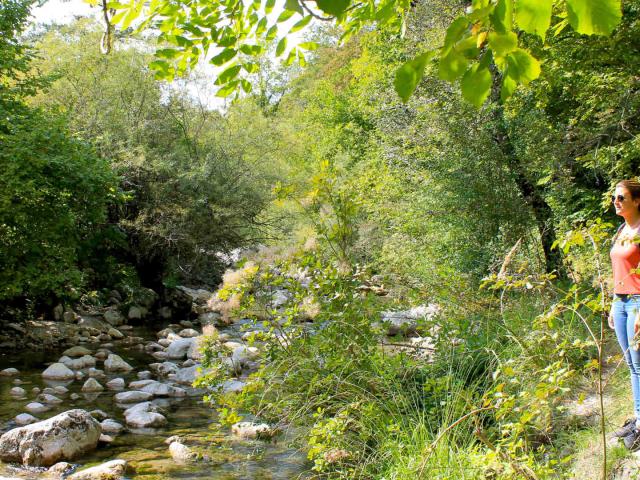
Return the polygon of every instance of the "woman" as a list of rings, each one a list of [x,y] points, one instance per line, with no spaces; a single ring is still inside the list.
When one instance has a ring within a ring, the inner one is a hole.
[[[640,182],[633,180],[623,180],[617,184],[612,200],[617,215],[623,217],[624,221],[614,237],[610,255],[612,263],[614,286],[614,296],[608,324],[615,332],[631,374],[631,382],[634,404],[635,417],[628,420],[614,435],[623,439],[625,446],[630,449],[640,448],[640,354],[637,343],[640,337],[634,338],[640,329],[640,247]]]

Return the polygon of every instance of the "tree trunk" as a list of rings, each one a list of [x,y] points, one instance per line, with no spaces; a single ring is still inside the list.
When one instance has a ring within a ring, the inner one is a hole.
[[[510,138],[505,124],[503,107],[496,102],[494,109],[494,125],[493,138],[505,158],[512,173],[517,186],[525,202],[531,209],[537,224],[545,259],[545,268],[547,273],[556,272],[559,276],[564,277],[566,273],[564,268],[562,255],[559,249],[551,249],[556,240],[556,236],[553,223],[553,211],[544,198],[542,188],[529,180],[521,160],[516,153]]]

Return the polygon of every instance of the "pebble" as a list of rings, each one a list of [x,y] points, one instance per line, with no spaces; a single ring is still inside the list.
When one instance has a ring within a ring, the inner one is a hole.
[[[59,398],[54,395],[43,393],[38,396],[38,401],[44,403],[48,405],[56,405],[64,402],[63,401],[63,400]]]
[[[0,372],[0,376],[14,376],[19,374],[20,373],[17,369],[13,368],[7,368],[1,371]]]
[[[24,413],[17,415],[14,419],[17,425],[22,426],[28,425],[39,421],[37,418],[32,415],[25,413]]]
[[[38,402],[32,402],[25,406],[26,410],[32,413],[38,414],[39,413],[43,413],[49,410],[51,408],[48,406],[46,406]]]
[[[101,426],[103,432],[110,434],[119,434],[124,430],[124,426],[114,420],[110,419],[105,419],[107,420],[102,421]]]
[[[108,414],[102,410],[97,409],[91,411],[90,414],[92,417],[99,421],[103,421],[107,419],[108,418]]]
[[[149,400],[154,396],[151,394],[146,392],[138,391],[131,391],[127,392],[123,392],[116,394],[114,398],[117,403],[131,403],[144,402]]]
[[[68,393],[69,391],[66,387],[62,386],[57,386],[53,389],[56,394],[60,395],[64,395]]]
[[[15,397],[22,397],[26,396],[26,392],[23,388],[19,387],[14,387],[10,390],[9,394]]]
[[[111,390],[121,390],[125,388],[125,383],[124,379],[120,378],[115,378],[106,383],[107,388]]]
[[[33,393],[31,394],[38,395],[41,391],[42,390],[38,387],[33,387],[31,391]]]
[[[89,378],[84,384],[81,388],[82,392],[100,392],[104,390],[104,388],[98,381],[93,378]]]
[[[152,374],[150,371],[140,371],[142,372],[138,372],[137,377],[142,380],[146,380],[151,378]]]

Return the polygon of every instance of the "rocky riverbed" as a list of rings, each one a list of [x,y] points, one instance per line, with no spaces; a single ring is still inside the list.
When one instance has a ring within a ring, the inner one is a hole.
[[[306,471],[305,455],[288,447],[286,433],[270,440],[269,426],[250,421],[227,431],[217,430],[215,411],[201,400],[204,391],[193,388],[191,384],[198,371],[200,354],[198,347],[203,338],[201,325],[183,320],[182,324],[170,324],[157,333],[144,328],[104,325],[106,343],[84,342],[57,353],[26,351],[19,354],[0,355],[0,450],[0,478],[69,478],[73,480],[104,478],[290,479]],[[231,376],[225,387],[231,390],[242,388],[242,375],[255,366],[258,351],[245,345],[238,325],[215,331],[226,354]]]

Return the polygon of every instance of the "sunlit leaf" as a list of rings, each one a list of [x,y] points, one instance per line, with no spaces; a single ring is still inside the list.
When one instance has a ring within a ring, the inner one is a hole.
[[[504,34],[500,34],[495,32],[491,32],[488,37],[489,39],[489,45],[495,54],[499,56],[504,56],[512,52],[517,49],[518,45],[518,39],[517,35],[513,32],[508,32]]]
[[[245,79],[241,79],[240,82],[242,89],[245,93],[251,93],[252,89],[252,83]]]
[[[441,79],[449,81],[454,81],[462,76],[466,70],[468,63],[468,59],[458,52],[454,50],[452,50],[445,56],[440,59],[438,73]]]
[[[292,27],[289,32],[290,33],[294,33],[300,30],[309,24],[312,18],[310,15],[305,17],[292,26]]]
[[[222,52],[215,56],[211,58],[210,63],[217,66],[220,66],[224,64],[235,57],[237,53],[236,49],[225,48]]]
[[[461,91],[464,98],[469,102],[478,107],[482,105],[489,95],[491,90],[492,80],[491,74],[489,70],[486,66],[481,66],[478,62],[469,68],[465,73],[461,81]]]
[[[516,82],[526,84],[535,79],[539,76],[541,71],[539,61],[532,56],[529,52],[523,49],[518,49],[507,56],[507,61],[508,75],[513,78]]]
[[[550,25],[553,4],[553,0],[517,0],[515,6],[515,17],[518,27],[527,33],[536,34],[544,40],[547,31]]]
[[[515,91],[518,85],[518,84],[513,78],[506,74],[503,78],[501,89],[501,100],[506,101]]]
[[[239,84],[239,81],[233,81],[223,86],[217,91],[216,96],[218,97],[225,98],[235,92]]]
[[[317,50],[319,46],[320,45],[316,42],[303,42],[298,45],[299,49],[300,48],[311,51],[313,50]]]
[[[425,67],[428,62],[434,56],[435,52],[431,51],[422,54],[402,65],[396,72],[394,83],[395,90],[405,103],[410,98],[423,76]]]
[[[344,13],[351,3],[350,0],[316,0],[317,7],[325,13],[332,16],[339,16]]]
[[[284,10],[279,16],[277,20],[277,23],[281,23],[286,21],[292,17],[296,12],[291,10]]]
[[[298,1],[299,0],[286,0],[285,5],[285,9],[288,10],[298,13],[301,15],[304,13],[302,7]]]
[[[568,16],[568,20],[571,25],[577,32],[590,35],[594,34],[599,35],[610,35],[619,23],[622,17],[621,4],[621,0],[566,0]]]
[[[452,46],[461,39],[463,35],[466,31],[469,25],[469,20],[465,17],[457,17],[449,26],[445,34],[444,47],[445,50]]]
[[[220,74],[215,82],[216,85],[223,85],[235,79],[240,72],[242,67],[239,65],[235,65],[228,68]]]
[[[286,48],[287,44],[287,39],[288,38],[285,37],[281,38],[277,45],[276,50],[276,56],[281,56],[284,52]]]
[[[263,48],[259,45],[245,45],[247,44],[240,46],[240,51],[245,54],[248,55],[252,56],[256,56],[262,53]]]
[[[491,23],[497,33],[504,34],[512,30],[513,19],[513,0],[498,0],[498,1],[490,17]]]

